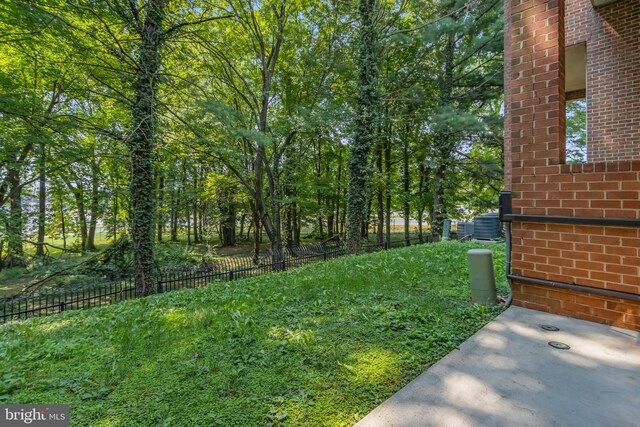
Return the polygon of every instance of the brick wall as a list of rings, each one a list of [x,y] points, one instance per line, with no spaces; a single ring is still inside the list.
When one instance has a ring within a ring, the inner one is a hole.
[[[640,229],[636,228],[524,222],[515,222],[512,226],[513,250],[512,274],[623,292],[640,295]],[[514,214],[636,219],[640,217],[640,161],[617,162],[593,164],[561,165],[538,168],[530,175],[525,174],[514,176]],[[592,294],[552,289],[522,283],[515,286],[514,297],[517,305],[568,315],[579,318],[634,329],[640,329],[640,304],[615,298],[607,298]]]
[[[506,95],[505,105],[510,117],[510,131],[507,142],[511,148],[512,171],[513,213],[523,215],[632,219],[640,219],[640,162],[635,160],[569,165],[564,164],[565,95],[564,88],[564,0],[511,0],[511,11],[509,91]],[[640,295],[640,229],[634,228],[513,221],[512,225],[513,247],[512,273],[516,275]],[[640,303],[627,298],[616,298],[583,291],[562,290],[515,281],[514,286],[514,304],[618,326],[640,330]],[[575,35],[584,31],[576,28]],[[566,0],[569,3],[583,0]]]
[[[640,48],[638,44],[640,37],[640,0],[620,0],[614,3],[594,9],[590,0],[566,0],[566,45],[586,43],[587,55],[586,73],[587,77],[587,109],[588,130],[587,157],[589,162],[602,162],[620,160],[640,159]]]

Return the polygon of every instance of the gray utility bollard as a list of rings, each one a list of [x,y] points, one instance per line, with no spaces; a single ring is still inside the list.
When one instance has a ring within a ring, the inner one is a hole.
[[[486,304],[497,304],[496,284],[493,267],[492,252],[486,249],[472,249],[467,252],[469,273],[471,286],[472,297],[473,303]]]

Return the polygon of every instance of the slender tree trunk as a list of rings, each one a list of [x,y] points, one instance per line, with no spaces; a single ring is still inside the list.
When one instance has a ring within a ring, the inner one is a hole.
[[[301,226],[301,216],[299,212],[299,207],[295,203],[292,212],[292,222],[294,227],[293,244],[296,247],[300,246]]]
[[[185,213],[187,224],[187,245],[191,246],[191,217],[189,207],[185,208]]]
[[[194,192],[193,205],[193,229],[194,243],[199,243],[198,228],[198,213],[197,215],[198,207],[198,173],[197,168],[194,172],[194,183],[193,188]]]
[[[221,244],[223,247],[230,246],[234,246],[236,243],[235,229],[236,225],[236,207],[234,201],[234,191],[230,188],[225,187],[221,189],[221,194],[218,200],[218,207],[221,214],[221,221],[219,227]]]
[[[317,154],[316,162],[315,166],[316,170],[316,196],[317,216],[316,218],[319,236],[320,240],[324,238],[323,224],[322,203],[322,191],[321,187],[322,171],[322,141],[320,137],[316,138],[317,146],[316,150]]]
[[[200,211],[198,225],[199,235],[200,241],[204,241],[205,239],[204,226],[205,222],[206,202]],[[234,241],[235,239],[235,225],[234,227]]]
[[[343,165],[342,148],[339,152],[338,167],[337,184],[336,201],[335,230],[335,234],[341,234],[340,225],[340,220],[341,216],[340,207],[342,200],[342,169]]]
[[[404,234],[405,244],[409,245],[410,239],[410,189],[409,152],[408,131],[404,138],[403,145],[403,205],[404,227]]]
[[[390,245],[391,239],[391,183],[391,142],[388,136],[385,140],[385,148],[384,152],[385,158],[385,202],[386,213],[385,217],[386,221],[386,239],[387,245]],[[391,135],[391,130],[390,127],[387,131],[387,135]]]
[[[379,184],[376,190],[377,214],[377,219],[376,242],[381,245],[384,241],[384,191],[382,186]],[[383,148],[380,140],[376,145],[376,164],[379,175],[382,176],[383,174]]]
[[[115,189],[112,194],[113,195],[112,208],[113,215],[112,216],[113,225],[112,236],[113,242],[115,242],[117,238],[117,235],[119,208],[118,192],[119,184],[118,170],[116,166],[115,172],[114,183]]]
[[[132,109],[133,125],[129,144],[131,163],[131,235],[133,247],[136,295],[145,296],[154,292],[153,271],[154,256],[153,235],[156,206],[153,155],[156,143],[156,131],[158,111],[157,95],[158,77],[161,66],[160,50],[162,23],[165,13],[165,0],[150,0],[145,3],[143,28],[140,33],[142,37],[140,48],[137,54],[137,64],[135,90],[135,102]]]
[[[240,218],[240,222],[239,235],[240,239],[243,239],[244,237],[244,229],[246,218],[246,214],[247,213],[243,212]]]
[[[365,219],[362,225],[362,232],[361,237],[364,239],[368,239],[370,220],[371,216],[372,198],[368,197]]]
[[[193,229],[194,243],[199,243],[200,241],[199,228],[198,209],[196,204],[194,204],[193,211]]]
[[[100,215],[99,188],[99,178],[100,170],[95,157],[92,159],[91,196],[90,206],[91,212],[87,243],[87,250],[92,251],[96,250],[95,241],[97,222],[98,218]]]
[[[175,178],[172,181],[170,196],[170,242],[178,242],[178,206],[180,195],[179,190],[176,195],[175,183],[176,185]]]
[[[293,245],[293,225],[292,220],[293,212],[292,214],[293,207],[291,203],[290,203],[285,206],[284,211],[284,228],[283,237],[284,243],[287,248],[291,248]]]
[[[5,267],[11,268],[25,265],[23,245],[23,230],[22,207],[22,187],[20,184],[19,172],[15,169],[10,169],[7,174],[7,180],[9,187],[9,198],[10,208],[8,221],[6,225],[7,242],[8,244],[7,251],[8,253],[4,263]]]
[[[45,172],[46,168],[46,151],[44,142],[41,142],[39,149],[39,162],[38,166],[39,180],[39,199],[38,222],[38,232],[37,239],[36,256],[44,256],[45,222],[46,224],[46,176]]]
[[[418,233],[419,241],[423,243],[423,219],[425,208],[424,200],[425,185],[427,177],[426,174],[426,168],[424,165],[423,161],[420,161],[418,167],[419,178],[418,189],[418,198],[417,196],[418,204],[417,214],[418,218]]]
[[[61,194],[60,195],[60,211],[61,225],[61,229],[63,241],[63,248],[66,249],[67,247],[66,224],[65,219],[65,214],[63,198]],[[115,236],[114,239],[115,241]]]
[[[70,180],[65,178],[65,182],[70,191],[73,194],[76,204],[78,216],[78,223],[80,238],[81,248],[82,252],[86,250],[88,233],[87,226],[87,219],[84,200],[84,187],[81,178],[78,178],[75,187]]]
[[[434,240],[440,240],[443,230],[443,223],[447,216],[446,205],[446,191],[449,185],[447,181],[448,175],[448,169],[453,149],[452,135],[448,130],[444,129],[437,133],[435,140],[438,145],[435,150],[437,158],[437,165],[434,184],[434,193],[432,217],[431,233]],[[440,107],[449,107],[452,102],[454,56],[455,44],[454,36],[450,34],[443,53],[444,57],[444,77],[439,84],[440,94]]]
[[[252,215],[253,224],[254,232],[254,237],[253,241],[254,245],[253,250],[253,255],[254,263],[257,263],[260,253],[260,237],[261,233],[260,226],[260,215],[258,209],[253,201],[251,201],[250,204]]]
[[[157,222],[157,241],[162,243],[163,237],[164,225],[165,221],[164,212],[163,210],[164,206],[165,180],[164,175],[160,171],[158,178],[158,199]]]
[[[445,180],[447,169],[446,163],[442,162],[437,166],[434,183],[434,189],[433,208],[431,216],[431,232],[432,238],[436,241],[440,240],[443,230],[443,224],[446,217],[445,198]]]

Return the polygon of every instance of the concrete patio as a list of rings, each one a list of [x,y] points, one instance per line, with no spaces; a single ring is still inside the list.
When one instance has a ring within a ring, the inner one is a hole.
[[[640,335],[636,332],[621,330],[593,323],[517,307],[511,307],[455,350],[382,404],[358,423],[355,427],[481,426],[615,426],[640,426]],[[569,344],[570,350],[555,349],[548,345],[551,340]],[[560,328],[555,332],[543,330],[539,325],[551,325]]]

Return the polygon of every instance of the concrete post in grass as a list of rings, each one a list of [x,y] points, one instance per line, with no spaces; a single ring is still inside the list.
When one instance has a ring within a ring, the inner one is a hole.
[[[473,303],[494,305],[498,302],[497,297],[495,276],[493,266],[492,251],[485,249],[472,249],[467,252],[469,274],[471,287],[472,299]]]

